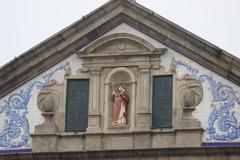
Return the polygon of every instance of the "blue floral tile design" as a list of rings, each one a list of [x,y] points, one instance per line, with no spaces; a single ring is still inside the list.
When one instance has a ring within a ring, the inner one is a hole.
[[[237,93],[232,87],[224,84],[215,80],[214,79],[214,78],[200,73],[199,70],[193,67],[189,64],[180,60],[175,60],[177,59],[173,58],[172,59],[171,65],[175,65],[177,67],[181,67],[185,68],[187,72],[196,78],[202,83],[208,83],[208,84],[211,89],[212,100],[211,105],[211,113],[208,119],[208,126],[205,130],[207,134],[208,138],[207,140],[210,141],[222,141],[229,142],[239,140],[240,136],[240,119],[238,119],[234,110],[237,106],[238,108],[240,104],[240,98]]]
[[[49,82],[56,72],[63,71],[65,72],[69,65],[69,63],[60,66],[43,76],[42,80],[31,83],[26,89],[22,90],[18,93],[15,93],[11,95],[8,99],[4,100],[4,102],[2,106],[0,106],[0,114],[3,114],[6,119],[4,119],[4,125],[1,131],[0,132],[0,147],[5,149],[6,148],[14,149],[24,147],[30,147],[30,131],[29,122],[27,118],[28,112],[28,103],[32,96],[33,89],[37,89],[39,90],[41,89]]]

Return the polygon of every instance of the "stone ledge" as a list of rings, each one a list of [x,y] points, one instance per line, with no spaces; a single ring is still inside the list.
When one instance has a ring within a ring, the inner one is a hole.
[[[118,129],[118,132],[112,131],[111,129],[115,129],[117,128],[112,128],[110,127],[110,130],[107,132],[100,131],[98,132],[83,132],[75,131],[77,132],[71,131],[73,132],[56,133],[32,133],[31,136],[46,136],[50,135],[59,136],[74,136],[91,135],[107,135],[118,134],[122,135],[123,134],[139,134],[146,133],[150,134],[154,133],[172,133],[176,131],[177,130],[203,130],[202,128],[198,128],[184,129],[179,129],[167,128],[161,129],[143,130],[139,130],[128,132],[130,131],[119,131]],[[129,127],[124,127],[127,128]]]
[[[197,147],[193,148],[192,146],[187,148],[174,148],[152,149],[145,149],[123,150],[101,151],[93,151],[71,152],[62,152],[40,153],[30,153],[20,154],[4,155],[0,155],[0,160],[10,160],[8,159],[17,160],[35,160],[33,159],[44,160],[48,159],[55,160],[63,160],[76,159],[87,160],[94,159],[103,160],[110,159],[115,160],[113,159],[129,160],[134,159],[132,160],[141,159],[159,159],[166,158],[163,160],[168,160],[176,158],[183,160],[187,157],[188,159],[191,158],[195,160],[205,160],[213,158],[221,160],[222,158],[228,159],[232,159],[236,160],[240,158],[240,147]]]
[[[136,51],[134,52],[119,52],[109,53],[101,54],[97,53],[88,55],[83,55],[85,54],[77,53],[79,54],[78,57],[81,58],[94,58],[103,57],[107,57],[111,56],[112,57],[125,56],[129,57],[134,56],[134,57],[139,56],[154,56],[159,55],[159,56],[163,54],[164,51],[162,52],[157,53],[155,52],[142,52]],[[162,49],[164,50],[164,48]]]
[[[31,134],[33,143],[32,148],[33,152],[48,152],[55,151],[60,152],[73,151],[96,150],[117,150],[115,149],[124,150],[128,149],[151,148],[158,148],[181,147],[189,147],[193,146],[196,147],[201,146],[202,133],[202,129],[196,128],[197,129],[185,130],[174,130],[154,131],[147,131],[139,132],[135,131],[130,132],[125,130],[111,130],[106,133],[102,132],[96,133],[87,132],[83,133],[70,133],[58,134],[60,133],[52,134]],[[41,146],[46,146],[44,148]]]

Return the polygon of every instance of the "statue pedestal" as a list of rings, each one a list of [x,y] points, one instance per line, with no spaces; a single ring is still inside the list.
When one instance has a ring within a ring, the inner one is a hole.
[[[129,126],[125,123],[116,123],[112,122],[111,128],[128,128]]]
[[[204,130],[201,128],[201,124],[200,121],[199,121],[193,117],[192,118],[192,113],[195,109],[195,107],[184,107],[183,106],[182,111],[181,119],[178,119],[175,124],[176,136],[176,147],[197,147],[201,146],[202,142],[202,134]]]
[[[57,127],[55,123],[54,122],[54,113],[52,112],[43,112],[42,114],[45,118],[45,122],[42,124],[35,126],[35,133],[38,134],[53,134],[57,132]]]
[[[54,124],[41,124],[36,126],[35,127],[35,133],[40,134],[52,134],[57,132],[58,130],[56,125]]]
[[[183,120],[178,120],[176,123],[176,128],[179,129],[185,129],[196,128],[200,128],[201,126],[200,122],[196,119],[181,119]]]
[[[202,137],[203,129],[199,127],[199,128],[180,129],[176,129],[176,147],[200,147],[202,144]]]
[[[50,133],[46,134],[40,133],[39,134],[33,133],[35,134],[31,134],[32,140],[32,152],[56,152],[57,150],[57,140],[58,138],[56,134],[48,134]]]
[[[43,112],[42,114],[45,118],[45,119],[44,123],[39,125],[35,126],[35,130],[34,134],[31,134],[32,140],[32,151],[35,152],[55,152],[56,150],[57,142],[57,138],[56,134],[58,131],[57,125],[55,124],[54,119],[54,115],[56,115],[52,112]]]
[[[182,112],[181,119],[177,120],[176,123],[176,128],[181,129],[199,128],[201,127],[201,123],[196,119],[193,116],[192,118],[192,113],[195,109],[195,107],[183,107]]]

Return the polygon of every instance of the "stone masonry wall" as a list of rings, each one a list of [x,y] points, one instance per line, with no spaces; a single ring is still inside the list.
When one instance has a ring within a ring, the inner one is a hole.
[[[240,147],[224,147],[218,148],[214,147],[212,148],[182,148],[160,149],[152,149],[134,150],[130,150],[98,151],[93,151],[75,152],[53,153],[36,153],[22,154],[4,155],[0,155],[0,160],[57,160],[90,160],[94,159],[103,160],[240,160]]]

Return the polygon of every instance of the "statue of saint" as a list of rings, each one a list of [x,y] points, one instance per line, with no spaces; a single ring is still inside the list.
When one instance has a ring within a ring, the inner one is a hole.
[[[112,124],[117,126],[120,125],[126,125],[127,123],[127,105],[129,101],[129,98],[127,94],[125,89],[121,86],[120,85],[117,89],[117,91],[114,90],[114,86],[113,89],[113,93],[112,93],[114,97],[114,104],[113,115],[113,119]]]

